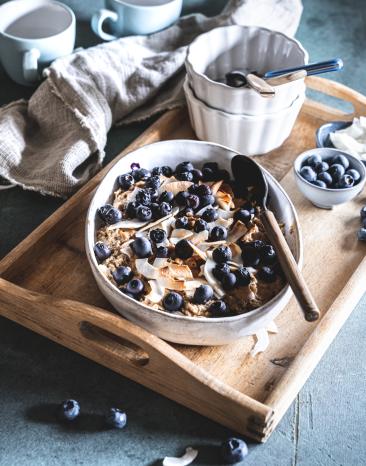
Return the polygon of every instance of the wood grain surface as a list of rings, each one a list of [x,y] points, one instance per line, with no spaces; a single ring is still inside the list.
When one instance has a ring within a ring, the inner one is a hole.
[[[303,272],[310,289],[319,305],[322,317],[318,323],[305,322],[294,298],[276,320],[280,333],[270,336],[269,349],[254,358],[249,354],[255,338],[249,337],[221,347],[190,347],[165,343],[117,315],[96,287],[84,253],[84,223],[86,210],[93,191],[108,169],[108,166],[94,178],[0,262],[0,314],[21,324],[157,391],[217,421],[259,441],[265,441],[273,430],[289,406],[366,289],[364,277],[366,272],[365,245],[357,242],[356,234],[359,224],[359,207],[366,202],[363,195],[352,202],[338,207],[331,211],[316,209],[297,190],[291,170],[292,162],[299,153],[314,146],[315,129],[328,120],[353,117],[312,101],[306,101],[290,137],[282,147],[256,159],[279,179],[294,203],[298,213],[304,241],[305,252]],[[169,111],[111,163],[113,164],[126,153],[142,145],[168,138],[194,138],[185,109]],[[321,78],[309,78],[308,85],[321,91],[336,95],[353,103],[356,114],[366,111],[366,98],[347,88]]]

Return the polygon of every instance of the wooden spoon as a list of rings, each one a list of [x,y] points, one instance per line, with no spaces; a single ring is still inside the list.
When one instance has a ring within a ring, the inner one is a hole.
[[[248,187],[253,187],[253,197],[261,208],[260,219],[263,224],[268,237],[277,252],[279,262],[286,277],[302,310],[306,320],[310,322],[316,321],[320,317],[320,312],[302,275],[281,230],[279,225],[272,211],[267,208],[268,186],[265,176],[260,166],[249,157],[242,155],[237,155],[232,160],[232,173],[234,174],[235,180]]]

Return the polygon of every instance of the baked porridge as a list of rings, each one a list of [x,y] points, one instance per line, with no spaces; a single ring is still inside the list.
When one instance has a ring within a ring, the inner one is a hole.
[[[94,249],[101,273],[124,294],[150,307],[171,313],[195,317],[222,317],[240,314],[258,308],[273,298],[286,284],[274,250],[267,237],[259,217],[260,209],[251,198],[251,189],[231,179],[229,172],[221,168],[214,162],[205,163],[200,169],[194,167],[191,162],[181,162],[173,171],[169,166],[157,167],[150,171],[132,163],[130,172],[119,176],[117,180],[118,189],[113,193],[113,203],[99,207],[97,214],[102,224],[97,231]]]

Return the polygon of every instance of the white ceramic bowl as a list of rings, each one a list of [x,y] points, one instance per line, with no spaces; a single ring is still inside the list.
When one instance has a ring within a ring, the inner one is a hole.
[[[298,187],[302,194],[316,206],[320,208],[331,209],[335,206],[349,201],[359,194],[363,190],[366,179],[366,172],[365,165],[358,159],[352,155],[340,150],[329,148],[318,148],[303,152],[295,159],[294,166],[295,179]],[[350,168],[354,168],[360,173],[361,177],[360,181],[357,184],[350,188],[340,189],[323,188],[312,184],[304,179],[300,174],[301,167],[307,158],[316,154],[320,155],[324,161],[326,161],[338,154],[346,156],[350,163]]]
[[[187,102],[191,124],[198,138],[205,141],[209,141],[227,146],[246,155],[257,155],[266,153],[280,146],[290,134],[305,98],[305,87],[302,83],[302,89],[300,94],[291,106],[274,114],[268,114],[253,116],[231,114],[209,107],[195,96],[186,78],[184,85],[184,90]]]
[[[96,214],[97,208],[111,200],[113,193],[116,188],[116,180],[117,176],[130,170],[131,163],[137,162],[143,167],[150,169],[157,165],[168,165],[173,166],[188,159],[197,166],[201,166],[205,161],[216,161],[224,168],[231,172],[231,158],[237,154],[229,149],[218,145],[189,140],[174,140],[161,142],[145,146],[128,154],[115,164],[105,177],[95,192],[87,214],[86,227],[86,253],[97,284],[100,290],[115,308],[119,312],[125,317],[163,339],[178,343],[198,345],[216,345],[225,344],[244,336],[251,335],[268,324],[281,312],[292,296],[289,286],[285,286],[277,296],[263,306],[248,313],[232,317],[220,318],[198,318],[174,315],[148,307],[128,297],[121,292],[100,273],[93,249],[96,238],[96,231],[100,224]],[[286,238],[298,263],[302,264],[302,242],[300,234],[298,220],[294,207],[287,195],[278,183],[270,174],[266,172],[269,188],[271,207],[280,222],[284,223]]]
[[[201,35],[193,41],[188,50],[185,64],[192,86],[197,97],[211,107],[230,113],[253,115],[258,115],[266,113],[274,113],[290,106],[302,91],[304,84],[303,80],[294,81],[276,87],[276,95],[272,98],[264,98],[250,88],[234,88],[216,80],[224,80],[226,72],[238,69],[263,73],[267,71],[303,65],[308,63],[308,54],[298,41],[282,33],[259,27],[249,27],[233,25],[214,29]]]

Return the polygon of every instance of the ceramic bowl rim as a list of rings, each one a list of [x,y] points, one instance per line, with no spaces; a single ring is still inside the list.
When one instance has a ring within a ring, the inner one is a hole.
[[[298,179],[299,179],[307,185],[318,190],[320,192],[328,192],[332,193],[349,192],[358,190],[358,188],[362,189],[362,187],[365,183],[366,179],[366,169],[364,165],[361,161],[351,154],[345,151],[334,148],[326,147],[318,147],[318,148],[305,151],[298,155],[293,164],[293,168],[296,175]],[[298,169],[301,165],[305,158],[306,154],[314,153],[316,151],[322,151],[323,149],[329,151],[333,151],[339,154],[344,155],[354,163],[360,167],[361,177],[358,183],[350,187],[344,188],[326,188],[315,185],[303,178],[300,174]]]
[[[338,124],[341,123],[345,126],[341,129],[344,129],[352,125],[352,121],[340,120],[336,120],[338,121],[333,121],[325,123],[319,127],[316,131],[315,135],[316,139],[317,148],[326,148],[333,149],[331,148],[337,149],[333,146],[334,147],[325,146],[322,142],[321,144],[321,140],[319,136],[322,130],[325,128],[334,124]]]
[[[248,30],[250,29],[259,31],[263,31],[270,33],[274,35],[278,35],[283,37],[294,44],[300,51],[303,55],[304,59],[304,64],[308,63],[309,55],[306,50],[298,40],[283,33],[279,31],[273,30],[265,27],[255,26],[247,26],[236,24],[231,25],[218,27],[211,30],[203,33],[196,37],[188,47],[185,62],[188,66],[189,72],[199,77],[204,79],[208,84],[215,86],[219,89],[229,90],[234,93],[245,92],[251,92],[252,89],[245,87],[237,88],[229,86],[224,83],[222,83],[215,81],[210,78],[205,74],[201,72],[196,70],[194,66],[191,62],[189,57],[192,50],[197,44],[201,40],[202,36],[207,35],[219,29],[230,28],[235,28],[243,30]]]
[[[210,106],[206,103],[201,100],[195,95],[188,78],[187,75],[183,85],[183,89],[185,94],[189,100],[201,107],[205,110],[214,114],[230,120],[243,121],[253,122],[258,121],[264,121],[262,120],[270,121],[291,113],[296,104],[305,101],[305,83],[303,86],[303,91],[299,93],[295,100],[289,106],[282,109],[276,112],[270,113],[265,113],[256,115],[238,114],[230,113]]]
[[[88,236],[91,223],[95,221],[95,217],[91,218],[91,210],[94,199],[97,195],[105,179],[109,174],[124,159],[122,158],[114,164],[99,183],[90,201],[87,213],[85,227],[85,244],[86,254],[93,272],[97,273],[109,290],[116,298],[129,301],[163,317],[179,321],[207,323],[218,325],[223,322],[229,323],[238,321],[244,318],[251,317],[255,317],[259,314],[264,312],[269,308],[277,301],[278,301],[289,291],[290,287],[288,283],[270,300],[263,305],[246,313],[240,314],[233,316],[212,318],[202,317],[193,317],[189,316],[172,314],[158,309],[155,309],[145,304],[138,302],[124,294],[103,275],[99,269],[98,264],[93,251],[93,245],[89,244]],[[294,218],[294,225],[298,240],[297,242],[298,254],[296,261],[301,269],[303,262],[303,243],[300,223],[295,207],[287,193],[269,172],[262,167],[266,176],[275,181],[276,189],[280,190],[287,200]],[[238,155],[238,152],[228,147],[215,143],[185,139],[176,139],[174,143],[193,143],[205,146],[210,145]],[[172,140],[158,141],[148,145],[149,146],[160,144],[171,143]],[[130,153],[138,151],[147,147],[143,146],[128,153]]]

